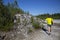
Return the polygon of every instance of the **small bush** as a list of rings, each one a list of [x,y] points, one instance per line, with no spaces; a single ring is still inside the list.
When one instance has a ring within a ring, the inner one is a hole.
[[[29,31],[29,33],[33,31],[30,27],[28,33]]]
[[[39,23],[35,22],[32,23],[32,24],[35,29],[39,29],[40,28]]]
[[[35,29],[39,29],[40,27],[38,22],[35,22],[38,20],[35,21],[33,17],[31,17],[31,22],[33,26]]]
[[[32,24],[34,20],[32,16],[31,18],[31,22]]]

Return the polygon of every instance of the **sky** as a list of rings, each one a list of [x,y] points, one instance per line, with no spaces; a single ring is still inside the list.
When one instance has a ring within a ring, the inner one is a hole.
[[[54,13],[60,13],[60,0],[17,0],[19,7],[23,10],[27,12],[29,11],[29,13],[33,15],[37,15],[47,13],[53,14]],[[13,0],[4,0],[5,5],[8,1],[10,2],[13,2]]]

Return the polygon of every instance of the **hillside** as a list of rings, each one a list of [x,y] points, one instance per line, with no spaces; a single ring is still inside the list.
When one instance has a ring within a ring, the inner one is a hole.
[[[42,14],[42,15],[34,16],[29,13],[29,12],[27,12],[20,8],[17,1],[16,0],[13,0],[13,2],[12,3],[8,2],[7,4],[4,4],[3,0],[0,0],[0,40],[28,40],[28,38],[31,38],[31,37],[29,37],[29,34],[34,32],[34,35],[32,34],[32,39],[36,32],[36,36],[35,37],[38,36],[38,37],[41,37],[39,35],[43,36],[40,34],[41,32],[38,32],[41,31],[42,28],[45,26],[45,22],[42,19],[45,19],[47,16],[50,15],[52,18],[54,18],[54,19],[60,19],[60,13],[56,13],[51,15],[50,14]],[[42,32],[44,36],[43,30]],[[36,30],[38,30],[37,32]],[[45,38],[46,36],[44,37]],[[39,33],[37,34],[37,33]],[[59,32],[59,31],[58,31]],[[55,37],[54,37],[55,38]],[[37,38],[38,39],[38,38]],[[35,40],[36,40],[36,39]]]

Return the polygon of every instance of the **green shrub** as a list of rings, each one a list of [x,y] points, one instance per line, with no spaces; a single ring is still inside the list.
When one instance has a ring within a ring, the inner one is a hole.
[[[40,28],[39,23],[35,22],[32,23],[32,24],[35,29],[39,29]]]
[[[7,13],[1,13],[0,20],[0,31],[8,31],[12,28],[10,27],[13,27],[13,16],[12,18],[11,14]]]
[[[0,31],[10,31],[13,27],[13,22],[9,23],[6,23],[8,24],[1,26],[0,24]]]
[[[31,22],[32,24],[34,20],[32,16],[31,18]]]
[[[31,18],[31,22],[33,26],[35,29],[39,29],[40,27],[38,22],[35,22],[38,20],[34,20],[32,16]]]
[[[30,27],[28,33],[32,32],[33,31]]]

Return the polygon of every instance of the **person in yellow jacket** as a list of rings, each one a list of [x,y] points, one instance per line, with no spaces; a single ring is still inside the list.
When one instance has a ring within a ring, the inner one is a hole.
[[[53,24],[53,17],[52,19],[49,15],[48,19],[47,17],[46,20],[48,27],[48,33],[51,34],[51,27]]]

